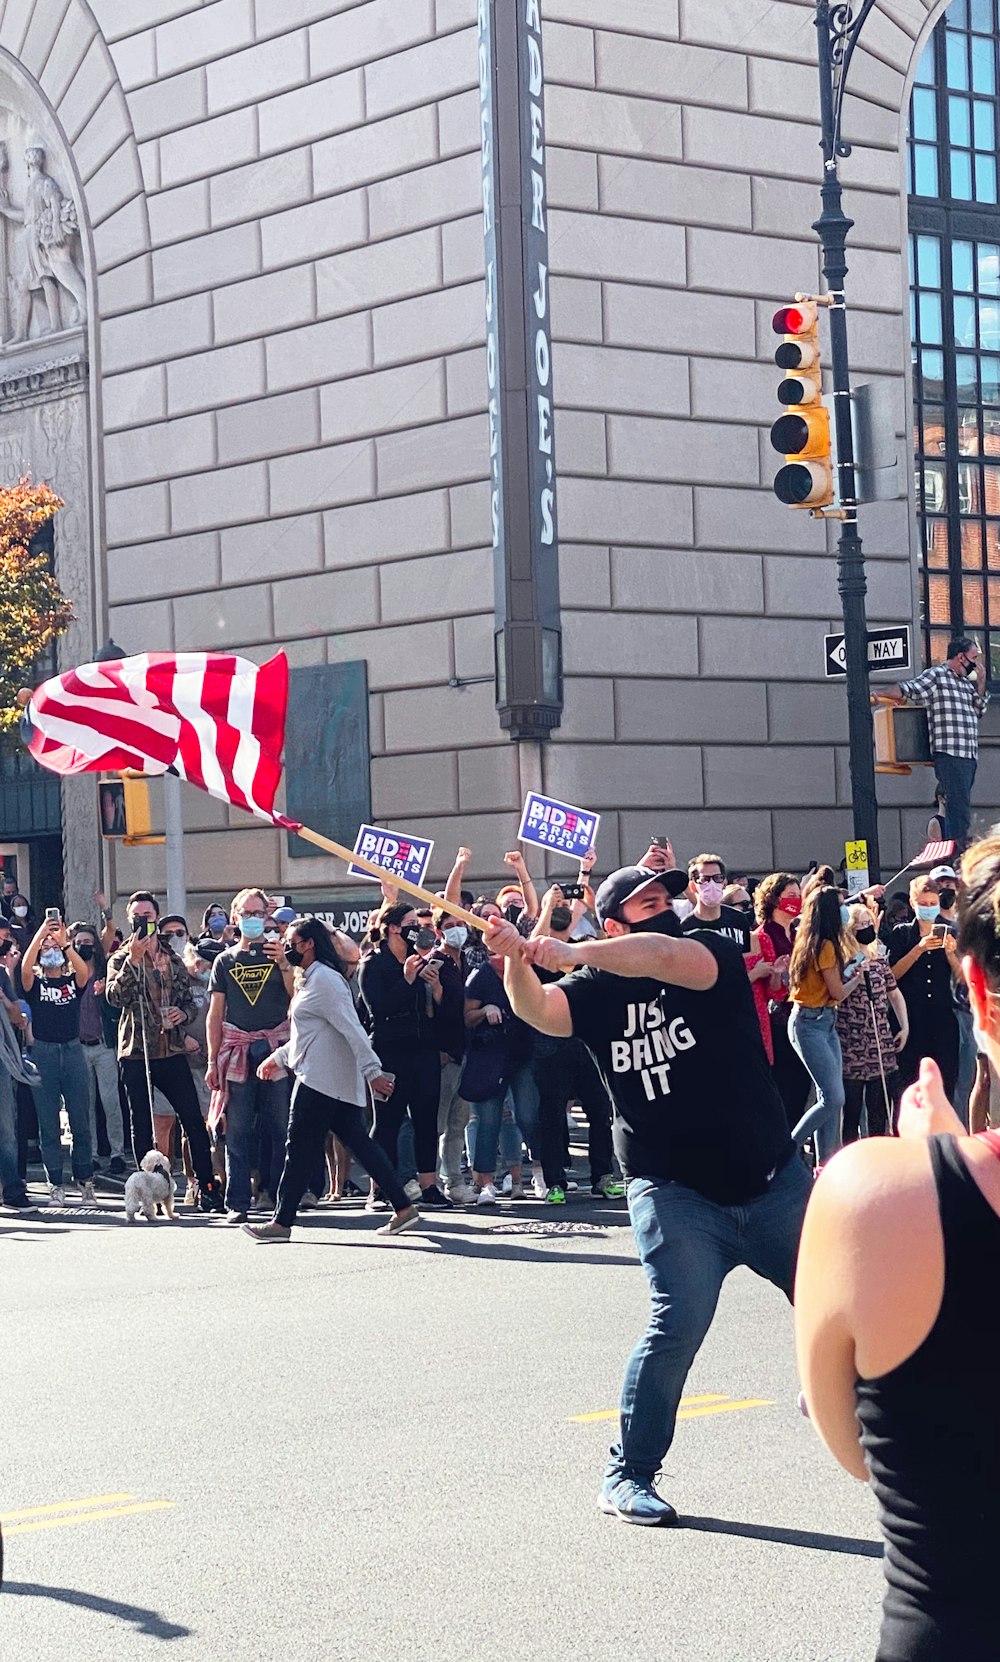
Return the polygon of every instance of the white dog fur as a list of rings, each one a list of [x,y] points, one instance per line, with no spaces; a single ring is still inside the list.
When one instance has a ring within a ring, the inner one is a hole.
[[[126,1221],[131,1223],[140,1211],[150,1221],[155,1220],[157,1204],[163,1205],[168,1219],[174,1220],[174,1184],[168,1159],[154,1148],[143,1157],[139,1170],[131,1175],[126,1182],[124,1193]]]

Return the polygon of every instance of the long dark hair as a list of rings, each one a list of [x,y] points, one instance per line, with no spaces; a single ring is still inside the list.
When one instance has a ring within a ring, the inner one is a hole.
[[[841,941],[843,928],[839,892],[831,887],[815,885],[805,898],[798,931],[796,936],[789,967],[789,982],[793,994],[808,972],[817,968],[821,948],[827,941],[834,945],[838,970],[843,972],[844,956]]]
[[[293,933],[303,940],[312,942],[316,961],[323,963],[344,975],[344,970],[330,933],[325,924],[313,914],[306,914],[297,918],[289,925],[286,938],[290,937]]]

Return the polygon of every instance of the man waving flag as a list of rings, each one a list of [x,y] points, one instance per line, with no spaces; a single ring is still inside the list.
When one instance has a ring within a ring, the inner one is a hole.
[[[89,664],[46,681],[29,695],[22,724],[25,746],[40,764],[59,774],[129,770],[154,777],[172,771],[192,784],[279,827],[297,832],[301,826],[273,810],[274,799],[281,777],[289,670],[284,653],[259,666],[229,653],[147,653],[125,659]]]

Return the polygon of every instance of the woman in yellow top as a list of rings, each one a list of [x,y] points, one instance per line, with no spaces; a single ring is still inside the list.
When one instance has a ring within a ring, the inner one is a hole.
[[[812,1136],[817,1170],[841,1145],[841,1114],[844,1102],[842,1058],[836,1022],[837,1007],[863,984],[860,977],[851,978],[850,966],[845,970],[844,932],[850,921],[849,909],[841,903],[838,890],[818,885],[806,895],[789,967],[790,1001],[789,1040],[810,1074],[816,1089],[816,1104],[803,1115],[791,1135],[799,1148]]]

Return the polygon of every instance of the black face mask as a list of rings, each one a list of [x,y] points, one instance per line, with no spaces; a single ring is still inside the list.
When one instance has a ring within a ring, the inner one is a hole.
[[[516,925],[520,918],[524,909],[522,904],[516,902],[507,906],[503,909],[503,917],[510,923]]]
[[[865,946],[872,944],[876,939],[876,930],[874,926],[866,926],[855,930],[855,937],[860,945]]]
[[[663,935],[676,937],[682,934],[681,924],[675,913],[669,909],[641,920],[628,926],[631,933],[659,933]]]
[[[564,907],[554,907],[550,916],[551,928],[558,933],[568,930],[572,922],[572,912],[570,908]]]
[[[437,943],[437,937],[435,931],[431,927],[419,926],[413,934],[413,943],[418,951],[426,952]]]
[[[79,944],[75,949],[78,957],[85,962],[89,962],[93,960],[95,950],[93,944]]]
[[[954,906],[956,898],[956,891],[952,889],[939,889],[938,894],[940,905],[943,910],[949,910]]]
[[[302,966],[303,960],[303,951],[299,948],[290,946],[285,949],[285,958],[287,963],[294,967]]]

